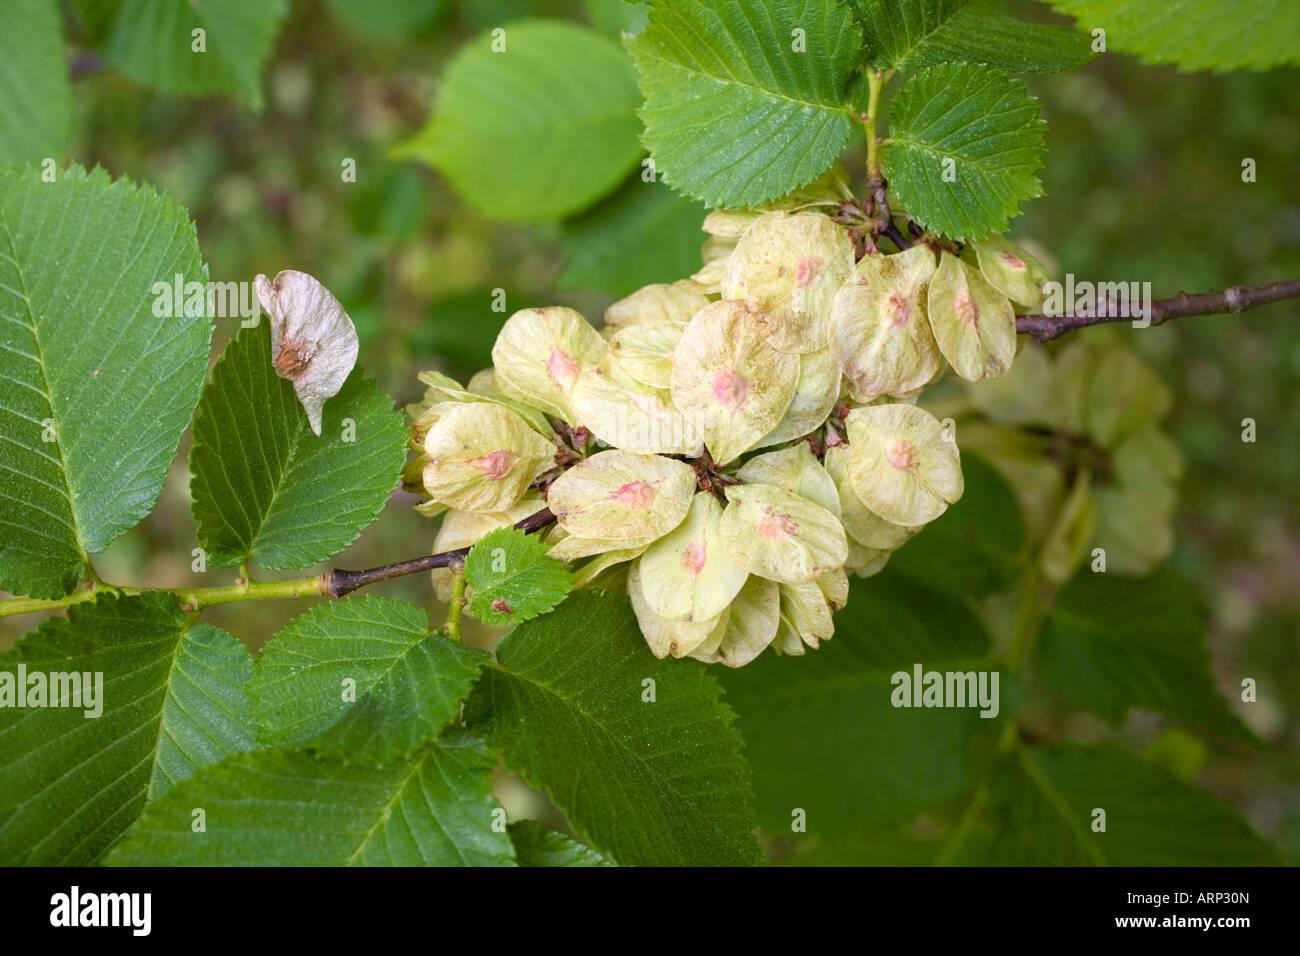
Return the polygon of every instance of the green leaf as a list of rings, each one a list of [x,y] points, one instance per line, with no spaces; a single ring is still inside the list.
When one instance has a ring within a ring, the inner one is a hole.
[[[367,595],[317,607],[297,617],[266,645],[250,690],[261,744],[275,746],[309,745],[371,762],[387,762],[439,736],[442,729],[459,715],[459,706],[489,658],[484,652],[430,632],[428,616],[423,610],[401,601]]]
[[[86,559],[143,518],[156,501],[202,388],[212,325],[200,315],[155,316],[154,283],[206,280],[193,225],[182,208],[148,188],[71,166],[52,183],[41,182],[40,170],[0,168],[0,449],[0,588],[43,598],[61,597],[81,579]]]
[[[0,708],[0,864],[87,865],[96,861],[135,821],[146,802],[164,797],[198,769],[254,746],[246,690],[254,669],[245,646],[225,632],[206,624],[188,626],[175,596],[151,591],[139,597],[100,596],[93,602],[70,606],[66,618],[50,618],[0,657],[0,674],[17,676],[22,665],[30,682],[34,674],[102,674],[101,716],[87,718],[85,707]],[[0,677],[0,700],[4,699],[4,677]]]
[[[861,50],[861,30],[846,7],[833,0],[739,0],[723,5],[697,0],[661,0],[651,7],[648,27],[642,35],[625,41],[639,72],[645,104],[640,113],[646,125],[644,140],[665,180],[680,191],[714,206],[751,207],[778,198],[816,179],[832,165],[849,140],[853,126],[845,95]]]
[[[1024,536],[1024,524],[1015,492],[996,470],[974,455],[963,453],[961,463],[966,486],[962,498],[921,532],[904,544],[890,559],[889,568],[916,578],[928,585],[952,595],[977,600],[1014,585],[1020,566],[1020,553]]]
[[[37,163],[46,157],[61,158],[66,150],[72,111],[68,62],[62,35],[59,9],[55,0],[13,0],[5,5],[5,27],[0,33],[0,162],[18,163]]]
[[[102,50],[106,60],[135,80],[164,92],[188,94],[234,93],[257,110],[262,106],[260,67],[270,53],[277,30],[288,9],[287,0],[188,0],[184,4],[171,0],[122,0]],[[195,30],[203,30],[203,52],[195,52]]]
[[[628,184],[615,195],[579,219],[564,224],[562,232],[567,262],[556,283],[559,287],[601,291],[619,298],[651,283],[669,283],[699,270],[704,236],[701,226],[706,212],[700,204],[673,193],[666,185],[657,182],[645,183],[638,179]]]
[[[279,377],[272,366],[269,323],[262,321],[253,329],[242,328],[216,364],[198,407],[190,456],[192,509],[209,564],[232,567],[250,558],[266,568],[301,568],[331,557],[348,546],[379,514],[400,479],[408,438],[401,415],[373,380],[356,366],[339,393],[325,403],[321,436],[315,435],[290,382]]]
[[[1205,643],[1206,624],[1197,607],[1197,598],[1189,585],[1163,570],[1141,580],[1083,570],[1058,596],[1039,641],[1038,664],[1045,678],[1071,706],[1094,712],[1115,726],[1122,723],[1131,706],[1159,712],[1242,743],[1259,743],[1217,691],[1210,673],[1210,655]]]
[[[508,833],[494,829],[494,817],[504,813],[491,796],[488,774],[496,762],[480,739],[455,731],[401,761],[378,767],[348,760],[340,755],[317,755],[300,751],[260,751],[235,757],[202,771],[149,809],[132,832],[107,859],[110,865],[141,866],[175,865],[310,866],[513,865],[514,852]],[[205,833],[192,830],[194,808],[205,811]]]
[[[633,0],[583,0],[584,11],[594,27],[600,31],[616,37],[625,31],[635,33],[641,32],[646,25],[648,14],[647,5]]]
[[[760,825],[774,834],[790,834],[795,809],[805,810],[807,834],[823,837],[909,818],[960,793],[971,782],[971,740],[980,727],[997,721],[979,718],[978,708],[894,708],[892,676],[901,670],[911,677],[918,662],[925,671],[988,671],[989,637],[965,603],[887,569],[876,577],[853,580],[847,607],[835,616],[836,634],[816,651],[799,658],[765,654],[747,666],[720,675],[729,699],[736,709],[752,770]]]
[[[461,49],[446,68],[434,114],[425,129],[397,152],[437,166],[466,201],[485,216],[514,222],[560,218],[584,208],[613,189],[641,157],[635,78],[631,67],[617,43],[586,28],[562,22],[526,21],[505,26],[505,52],[494,52],[492,33],[485,33]]]
[[[1213,796],[1120,749],[1067,745],[1032,749],[1009,756],[994,768],[992,793],[968,845],[963,848],[957,862],[991,865],[1237,866],[1278,864],[1278,854],[1236,813]],[[1105,832],[1093,830],[1097,809],[1105,811]]]
[[[396,42],[409,40],[411,36],[429,25],[443,11],[443,0],[368,0],[364,3],[358,3],[353,0],[326,0],[330,13],[345,26],[348,31],[363,38]]]
[[[867,50],[871,52],[873,64],[880,69],[910,70],[951,62],[981,63],[1010,72],[1052,72],[1079,67],[1093,59],[1089,37],[1071,28],[1027,23],[1007,14],[1000,2],[982,0],[867,0],[863,9]]]
[[[479,620],[490,625],[509,626],[526,621],[552,610],[572,589],[573,574],[559,561],[547,556],[548,547],[538,537],[509,526],[490,532],[472,547],[465,563],[466,582],[474,591],[468,609]]]
[[[588,847],[565,835],[545,827],[533,820],[522,820],[509,825],[508,831],[514,846],[519,865],[535,867],[606,867],[614,865]]]
[[[908,213],[933,230],[956,239],[979,238],[991,232],[1003,232],[1023,201],[1043,194],[1037,174],[1045,151],[1045,124],[1039,115],[1038,102],[1027,94],[1023,85],[995,69],[971,63],[934,66],[911,77],[890,104],[890,142],[885,153],[892,187]]]
[[[532,786],[546,789],[574,826],[623,865],[752,864],[761,858],[751,831],[754,825],[740,737],[717,684],[695,661],[656,660],[646,646],[626,597],[582,590],[572,595],[558,611],[512,630],[497,648],[499,666],[488,669],[467,702],[464,715],[470,727],[480,729]]]
[[[1181,0],[1177,3],[1153,3],[1148,0],[1048,0],[1058,11],[1075,16],[1083,29],[1104,28],[1108,48],[1135,54],[1150,63],[1174,63],[1184,70],[1206,70],[1225,71],[1269,68],[1300,64],[1300,23],[1291,0],[1255,0],[1247,5],[1231,0]]]

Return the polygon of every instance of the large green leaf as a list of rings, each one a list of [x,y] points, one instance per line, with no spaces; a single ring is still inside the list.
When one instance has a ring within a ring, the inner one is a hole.
[[[0,589],[52,598],[68,592],[81,578],[87,555],[99,551],[145,516],[156,501],[201,389],[211,334],[211,324],[200,315],[155,315],[154,283],[206,280],[193,225],[183,209],[148,188],[75,167],[59,172],[57,182],[42,182],[39,169],[0,171]]]
[[[603,867],[613,865],[590,848],[563,834],[547,828],[533,820],[523,820],[509,825],[509,833],[514,846],[520,866],[545,867]]]
[[[367,596],[316,607],[297,617],[266,645],[250,690],[261,743],[276,746],[312,745],[322,750],[342,752],[361,760],[385,762],[412,751],[426,741],[437,738],[444,727],[459,715],[459,705],[489,658],[484,652],[430,632],[428,615],[421,609],[393,599]]]
[[[950,62],[982,63],[1011,72],[1051,72],[1083,66],[1093,58],[1088,37],[1070,28],[1027,23],[1007,14],[1001,3],[988,0],[867,0],[863,8],[867,48],[876,67],[909,70]]]
[[[925,671],[990,671],[988,635],[964,603],[887,569],[877,577],[853,582],[847,607],[835,617],[835,638],[800,659],[766,654],[745,667],[720,675],[738,715],[752,770],[760,824],[775,834],[790,835],[796,809],[806,811],[806,833],[823,837],[907,818],[956,795],[970,784],[972,737],[981,727],[998,721],[979,718],[977,708],[894,708],[892,676],[901,670],[911,677],[918,662]]]
[[[1180,0],[1176,3],[1145,0],[1047,0],[1059,11],[1077,17],[1083,29],[1104,28],[1108,48],[1133,53],[1152,63],[1176,63],[1181,69],[1226,71],[1300,64],[1300,19],[1291,0],[1253,0],[1248,4],[1230,0]]]
[[[485,672],[465,708],[466,721],[504,751],[506,763],[535,787],[546,789],[576,827],[623,865],[748,864],[759,860],[740,736],[716,682],[694,661],[656,660],[647,648],[627,599],[611,593],[576,592],[555,612],[515,628],[497,648],[499,665]]]
[[[321,435],[315,435],[290,382],[279,377],[272,366],[269,324],[262,320],[254,329],[243,328],[216,364],[199,403],[190,458],[194,515],[209,564],[232,567],[249,558],[267,568],[300,568],[328,558],[345,548],[376,518],[399,481],[408,439],[402,418],[389,397],[357,366],[339,393],[325,403]]]
[[[991,232],[1005,232],[1011,217],[1018,214],[1021,201],[1041,195],[1042,187],[1037,175],[1045,149],[1045,124],[1039,115],[1038,105],[1021,83],[990,67],[963,63],[931,67],[909,78],[890,105],[890,142],[885,153],[891,185],[907,211],[930,229],[957,239],[980,238]]]
[[[676,194],[663,183],[641,181],[636,179],[583,217],[565,224],[562,233],[566,255],[565,266],[557,281],[558,286],[601,291],[618,298],[649,284],[672,282],[697,271],[701,264],[701,250],[705,238],[701,226],[706,211],[697,203]]]
[[[992,865],[1236,866],[1279,863],[1276,852],[1237,814],[1213,796],[1120,749],[1067,745],[1039,748],[1009,756],[993,768],[993,789],[956,861]],[[1105,832],[1093,830],[1102,820],[1094,811],[1104,810]]]
[[[99,596],[94,602],[73,605],[65,618],[51,618],[0,657],[0,674],[17,675],[21,665],[28,674],[77,673],[102,674],[102,715],[86,718],[85,709],[47,706],[35,709],[0,708],[0,863],[86,865],[94,862],[135,822],[146,802],[162,798],[198,769],[254,746],[246,689],[254,669],[245,647],[230,635],[207,624],[189,626],[176,598],[158,591],[136,597]]]
[[[645,142],[665,180],[679,190],[715,206],[750,206],[777,199],[815,179],[829,168],[847,143],[853,126],[845,95],[861,50],[861,30],[846,7],[835,0],[743,0],[722,4],[696,0],[661,0],[652,6],[647,30],[626,42],[640,73],[645,104],[640,113],[646,124]]]
[[[897,551],[890,559],[891,570],[905,573],[954,596],[978,599],[1011,586],[1016,580],[1024,534],[1024,525],[1015,492],[996,470],[975,455],[963,454],[961,460],[965,489],[961,499]]]
[[[488,774],[495,762],[482,740],[458,731],[402,760],[379,768],[338,755],[325,756],[299,751],[259,751],[234,757],[203,771],[174,790],[171,796],[151,805],[133,831],[109,856],[109,865],[312,865],[513,865],[514,850],[504,824],[504,813],[491,796]],[[204,810],[204,830],[195,832],[194,808]]]
[[[631,65],[615,41],[580,26],[561,22],[525,21],[504,26],[505,52],[494,52],[492,33],[485,33],[462,48],[447,67],[432,118],[424,131],[398,151],[436,166],[470,204],[486,216],[511,221],[557,219],[585,208],[620,182],[639,157],[636,84]]]
[[[1092,711],[1113,724],[1121,724],[1131,707],[1157,711],[1244,743],[1258,742],[1216,689],[1209,670],[1210,656],[1205,643],[1205,623],[1191,588],[1166,570],[1139,580],[1084,570],[1058,596],[1039,642],[1038,663],[1045,678],[1071,706]]]
[[[465,564],[466,582],[474,591],[468,608],[476,618],[485,623],[501,626],[509,626],[529,620],[555,608],[571,590],[573,575],[560,561],[547,556],[548,547],[538,537],[507,526],[490,532],[472,547]]]
[[[165,92],[191,94],[234,93],[256,109],[263,104],[259,70],[272,49],[275,34],[288,9],[287,0],[121,0],[102,52],[109,62],[134,79]],[[196,52],[196,30],[202,30],[204,52]]]
[[[11,0],[4,8],[4,29],[0,31],[0,161],[13,163],[38,162],[46,157],[61,158],[66,149],[72,110],[67,58],[62,36],[60,14],[56,0]]]

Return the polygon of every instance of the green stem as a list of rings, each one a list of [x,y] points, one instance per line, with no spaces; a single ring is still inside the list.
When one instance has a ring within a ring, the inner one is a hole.
[[[257,582],[202,588],[151,589],[105,585],[92,589],[79,590],[57,599],[14,598],[0,601],[0,617],[61,609],[96,599],[98,591],[109,589],[125,595],[138,595],[150,590],[160,590],[176,595],[186,610],[196,610],[215,605],[263,599],[328,596],[328,583],[324,574],[285,581]]]
[[[880,93],[884,83],[882,71],[867,69],[866,74],[868,85],[868,105],[863,121],[866,128],[867,146],[867,164],[868,174],[871,179],[881,178],[878,155],[878,145],[876,131],[876,123]]]
[[[445,629],[448,637],[457,641],[461,640],[460,620],[464,602],[465,584],[465,577],[463,565],[453,569],[452,592]]]
[[[1005,656],[1006,665],[1014,677],[1019,675],[1029,655],[1037,630],[1040,609],[1039,584],[1039,558],[1034,558],[1026,569],[1022,578],[1021,591],[1015,628]]]

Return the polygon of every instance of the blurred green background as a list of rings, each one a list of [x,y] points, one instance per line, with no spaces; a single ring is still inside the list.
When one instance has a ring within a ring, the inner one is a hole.
[[[482,220],[428,167],[391,158],[391,149],[425,125],[447,60],[469,37],[522,16],[557,16],[591,24],[611,36],[638,23],[639,11],[619,1],[445,0],[353,5],[294,0],[263,75],[266,107],[258,114],[231,97],[186,98],[151,92],[78,53],[78,7],[68,5],[76,117],[71,155],[80,162],[158,185],[190,209],[213,280],[232,281],[289,268],[314,273],[343,301],[361,334],[362,360],[402,406],[420,396],[416,371],[433,366],[463,378],[487,364],[494,335],[509,312],[535,305],[567,303],[595,319],[629,281],[669,281],[690,270],[703,237],[687,217],[646,215],[645,248],[625,252],[636,260],[571,263],[574,231],[600,236],[602,207],[575,223],[532,225]],[[1259,753],[1196,741],[1151,715],[1135,715],[1118,735],[1173,763],[1204,758],[1196,780],[1234,805],[1295,863],[1300,859],[1300,308],[1292,301],[1240,315],[1199,317],[1129,334],[1178,395],[1169,428],[1187,457],[1173,566],[1195,583],[1214,609],[1210,641],[1219,687],[1235,701],[1242,675],[1257,678],[1259,701],[1235,708],[1269,745]],[[1156,297],[1300,275],[1300,127],[1295,108],[1298,71],[1215,76],[1144,66],[1126,55],[1108,55],[1075,74],[1027,78],[1050,126],[1044,197],[1029,204],[1011,235],[1035,240],[1077,279],[1151,281]],[[188,502],[187,437],[156,512],[96,561],[101,575],[117,583],[181,586],[226,583],[234,571],[191,572],[191,549],[197,546]],[[427,552],[435,526],[409,509],[415,498],[399,491],[384,516],[332,565],[359,568]],[[288,601],[215,607],[206,617],[257,647],[301,609]],[[442,616],[423,575],[388,582],[374,590],[415,602]],[[1061,730],[1085,740],[1115,734],[1091,717],[1069,714]],[[505,805],[539,815],[538,800],[503,777]],[[38,623],[30,617],[0,619],[0,648]],[[218,319],[214,358],[239,321]],[[1257,421],[1257,443],[1241,442],[1243,418]],[[343,182],[339,170],[347,157],[356,160],[356,183]],[[508,312],[491,311],[494,289],[506,289]],[[1257,182],[1241,181],[1245,158],[1256,162]],[[861,156],[845,159],[860,184]]]

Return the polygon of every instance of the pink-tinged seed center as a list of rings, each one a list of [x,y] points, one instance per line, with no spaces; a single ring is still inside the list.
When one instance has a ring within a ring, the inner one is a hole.
[[[716,372],[712,379],[711,390],[715,401],[722,406],[738,411],[748,402],[749,384],[745,378],[737,374],[732,370],[724,369]]]
[[[1011,268],[1016,269],[1022,269],[1026,268],[1024,263],[1021,259],[1014,255],[1004,251],[998,253],[999,258],[1007,265]]]
[[[900,439],[894,441],[887,449],[886,453],[888,461],[896,470],[907,470],[916,464],[915,450],[912,445]]]
[[[572,356],[552,346],[546,365],[547,374],[558,387],[566,391],[571,388],[577,377],[580,369],[578,361]]]
[[[507,450],[498,450],[468,462],[471,466],[483,472],[486,478],[490,480],[501,480],[511,471],[514,461],[518,457],[517,453]]]
[[[967,291],[961,291],[956,296],[954,302],[954,310],[957,318],[962,324],[971,329],[976,327],[979,317],[979,309]]]
[[[797,262],[795,272],[795,281],[798,286],[807,286],[816,276],[819,264],[819,260],[815,257],[809,256],[802,256]]]
[[[638,509],[648,507],[656,495],[653,486],[643,481],[633,481],[623,485],[609,496],[609,500],[631,509]]]
[[[698,576],[702,571],[706,562],[707,552],[707,546],[701,542],[696,542],[689,545],[682,554],[682,564],[687,573],[693,576]]]
[[[792,537],[798,526],[790,516],[778,513],[769,508],[764,508],[764,512],[755,524],[755,528],[759,536],[766,541],[776,541]]]
[[[886,303],[886,310],[890,325],[896,327],[906,324],[910,317],[911,307],[909,299],[897,292],[891,292]]]

